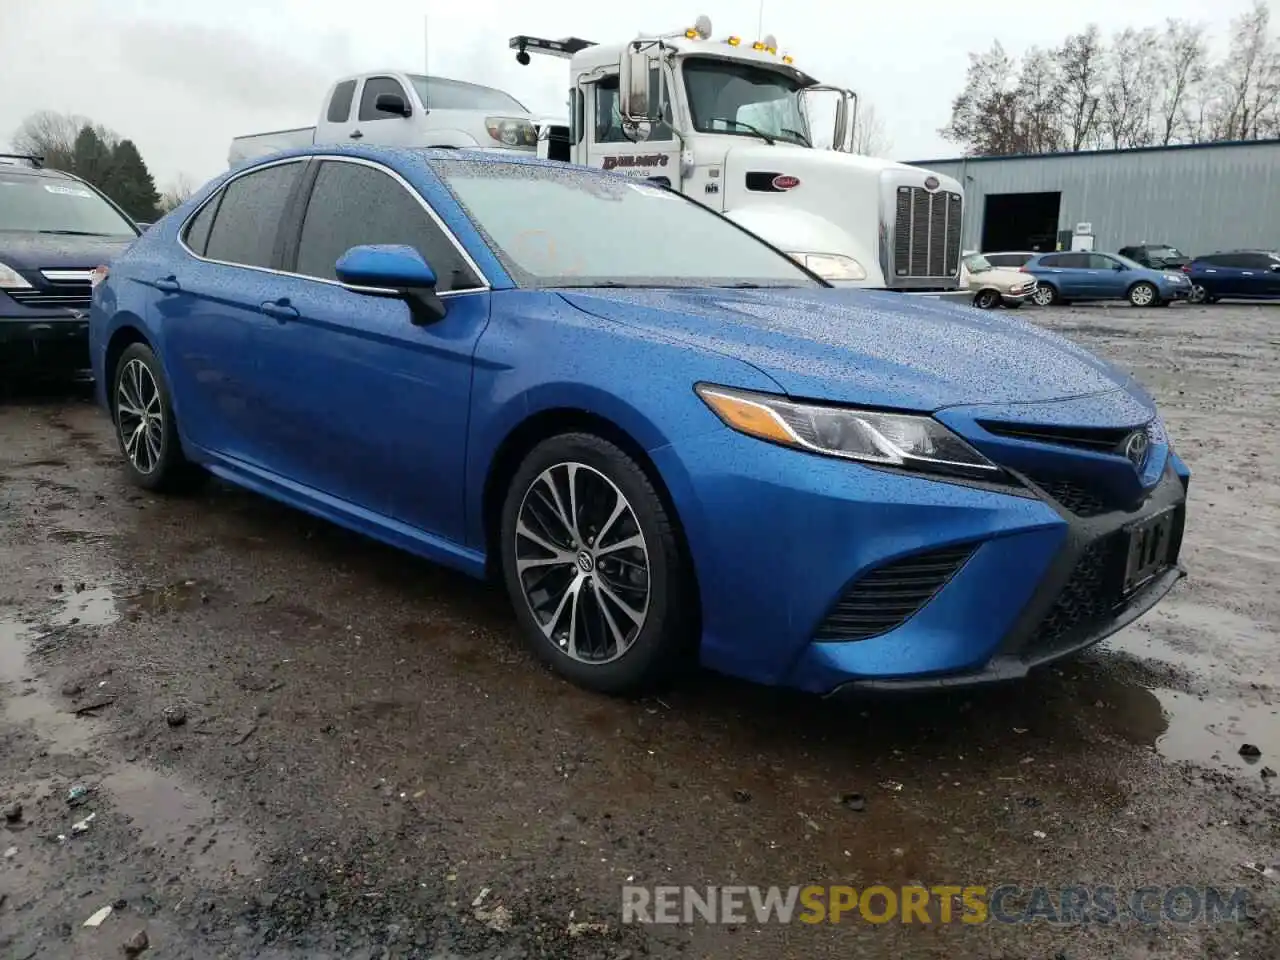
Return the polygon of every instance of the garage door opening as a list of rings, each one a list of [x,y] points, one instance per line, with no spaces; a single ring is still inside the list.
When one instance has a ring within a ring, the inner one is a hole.
[[[1061,192],[1043,192],[987,195],[985,199],[981,249],[985,252],[1012,251],[1031,251],[1042,252],[1056,249]]]

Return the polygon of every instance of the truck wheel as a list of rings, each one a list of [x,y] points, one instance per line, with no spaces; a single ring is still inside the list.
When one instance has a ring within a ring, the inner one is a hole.
[[[997,291],[987,289],[979,292],[974,299],[974,306],[986,310],[990,310],[999,306],[1001,299]]]

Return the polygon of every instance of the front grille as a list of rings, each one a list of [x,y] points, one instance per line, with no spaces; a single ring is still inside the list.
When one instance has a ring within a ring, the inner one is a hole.
[[[899,186],[896,195],[893,271],[895,277],[904,278],[954,276],[959,268],[962,202],[960,194],[944,191],[930,192],[921,187]]]
[[[1038,478],[1033,475],[1029,478],[1061,506],[1077,516],[1086,517],[1094,517],[1124,507],[1119,503],[1114,503],[1104,497],[1098,488],[1090,489],[1075,481],[1058,478]]]
[[[862,576],[849,586],[820,625],[815,636],[820,641],[862,640],[895,629],[916,613],[954,576],[974,552],[976,545],[968,544],[909,556],[884,565]]]
[[[12,300],[24,306],[41,309],[63,308],[85,310],[90,309],[92,289],[89,283],[59,283],[43,289],[19,290],[6,291]]]
[[[1086,449],[1098,452],[1116,452],[1131,432],[1141,425],[1120,428],[1068,427],[989,421],[979,421],[980,426],[992,434],[1013,438]]]

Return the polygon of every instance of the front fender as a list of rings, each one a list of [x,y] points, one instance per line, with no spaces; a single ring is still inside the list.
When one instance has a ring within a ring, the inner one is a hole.
[[[822,217],[807,211],[769,206],[754,206],[749,204],[728,209],[725,214],[731,220],[787,253],[815,253],[844,255],[855,259],[867,273],[865,280],[853,282],[853,286],[878,288],[884,286],[884,278],[873,248],[836,224]]]
[[[426,142],[422,145],[428,148],[471,148],[479,145],[479,141],[472,135],[460,129],[429,130],[425,136]]]

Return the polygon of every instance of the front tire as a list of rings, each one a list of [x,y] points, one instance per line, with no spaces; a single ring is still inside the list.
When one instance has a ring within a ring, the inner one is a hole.
[[[504,501],[500,535],[500,553],[504,580],[525,638],[540,659],[578,685],[606,694],[627,694],[649,689],[672,675],[691,649],[692,576],[672,518],[643,469],[621,448],[593,434],[571,433],[548,438],[533,449],[515,473]]]
[[[1143,281],[1133,285],[1128,292],[1128,299],[1133,307],[1148,307],[1158,305],[1159,297],[1156,287],[1150,283]]]
[[[1045,307],[1054,305],[1060,303],[1060,296],[1057,290],[1053,285],[1041,282],[1033,292],[1031,298],[1034,303],[1039,306]]]
[[[189,489],[205,477],[204,472],[187,460],[182,450],[168,388],[161,365],[150,347],[143,343],[133,343],[125,349],[117,362],[111,384],[111,409],[117,437],[130,479],[136,485],[152,491],[165,492]]]

